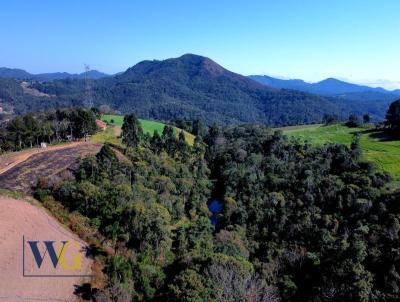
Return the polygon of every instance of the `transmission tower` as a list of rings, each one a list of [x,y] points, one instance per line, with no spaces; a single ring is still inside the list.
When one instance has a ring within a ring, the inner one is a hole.
[[[93,106],[92,92],[91,85],[88,75],[88,74],[90,70],[90,66],[86,64],[84,64],[84,68],[85,72],[84,71],[85,87],[85,95],[84,106],[88,108],[92,108]]]

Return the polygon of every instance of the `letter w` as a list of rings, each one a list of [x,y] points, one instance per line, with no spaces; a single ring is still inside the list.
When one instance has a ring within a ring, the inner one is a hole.
[[[49,255],[53,264],[54,268],[56,268],[59,261],[60,256],[62,254],[64,247],[68,241],[61,241],[63,244],[60,254],[57,257],[55,250],[53,246],[54,241],[44,241],[46,248],[42,257],[38,248],[38,241],[28,241],[35,259],[38,268],[40,268],[42,264],[47,252],[48,252]]]

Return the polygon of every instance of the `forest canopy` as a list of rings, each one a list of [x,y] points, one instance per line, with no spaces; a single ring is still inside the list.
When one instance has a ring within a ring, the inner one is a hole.
[[[335,301],[396,301],[400,298],[399,269],[400,193],[386,190],[391,178],[388,174],[377,172],[371,164],[362,161],[358,138],[355,137],[351,147],[333,144],[316,147],[290,140],[277,131],[261,126],[249,126],[211,127],[204,136],[198,136],[193,147],[178,139],[168,129],[151,137],[142,134],[133,116],[126,119],[125,131],[133,131],[134,135],[121,134],[134,143],[124,150],[127,160],[119,161],[113,146],[105,145],[97,155],[82,160],[73,178],[53,183],[50,179],[39,183],[35,194],[45,203],[58,201],[70,211],[76,211],[89,219],[91,226],[105,238],[114,251],[106,256],[104,272],[107,276],[107,284],[104,290],[92,292],[96,301]],[[212,214],[207,207],[211,200],[217,200],[221,205],[221,212],[214,213],[216,220],[211,221]]]

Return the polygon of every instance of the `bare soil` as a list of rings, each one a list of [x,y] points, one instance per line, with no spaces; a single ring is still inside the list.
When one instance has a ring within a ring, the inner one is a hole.
[[[32,193],[32,187],[36,185],[39,178],[44,177],[52,177],[57,178],[61,172],[67,169],[74,169],[77,165],[77,160],[86,156],[97,153],[103,145],[99,144],[80,142],[70,144],[51,147],[44,149],[33,149],[25,151],[12,153],[0,156],[0,188],[28,193]]]
[[[52,240],[56,242],[63,240],[76,242],[80,251],[85,251],[87,247],[85,243],[60,224],[43,209],[33,205],[25,201],[0,196],[0,301],[10,302],[33,301],[77,301],[77,296],[73,294],[83,282],[90,282],[90,277],[23,277],[23,236],[32,240]],[[82,266],[79,272],[83,275],[91,275],[91,270],[92,260],[82,253]],[[36,269],[35,264],[25,260],[25,272],[29,273],[29,271]],[[51,266],[46,262],[40,269],[42,273],[51,273]],[[25,256],[28,249],[25,244]]]

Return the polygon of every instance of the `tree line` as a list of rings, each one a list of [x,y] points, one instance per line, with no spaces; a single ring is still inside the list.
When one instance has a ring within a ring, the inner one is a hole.
[[[98,114],[96,110],[89,110],[78,108],[70,109],[59,109],[41,113],[18,116],[11,120],[0,124],[0,152],[15,151],[21,150],[25,148],[31,148],[35,146],[40,146],[41,142],[50,143],[57,143],[65,141],[84,138],[94,133],[98,130],[96,123],[96,115]]]

